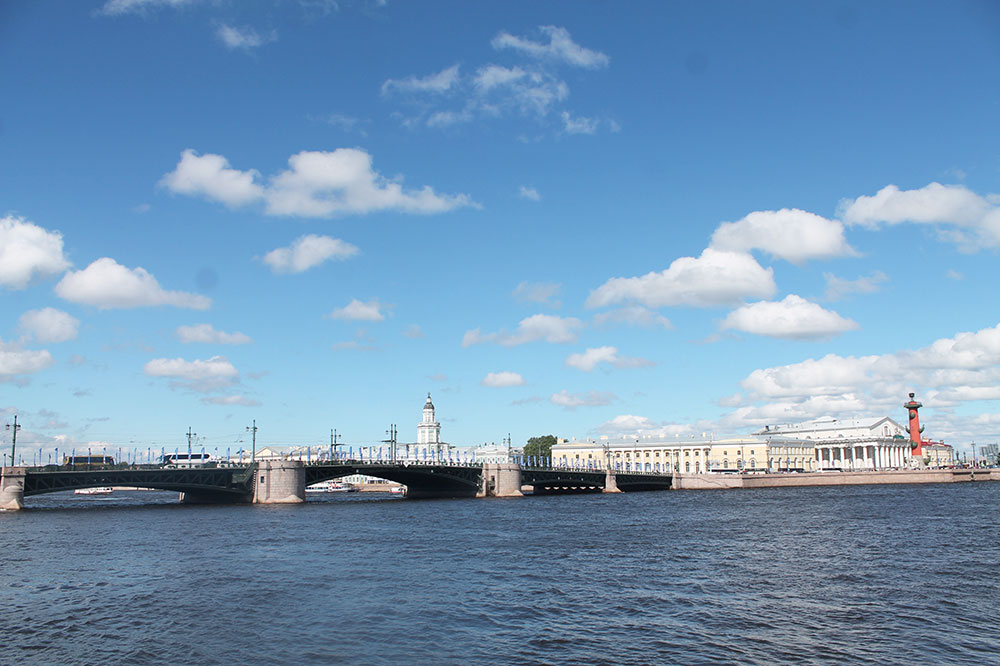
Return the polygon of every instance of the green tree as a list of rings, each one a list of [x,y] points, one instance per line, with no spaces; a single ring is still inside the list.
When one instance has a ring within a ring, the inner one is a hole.
[[[542,436],[529,438],[524,449],[524,455],[551,456],[551,447],[557,443],[556,437],[551,435]]]

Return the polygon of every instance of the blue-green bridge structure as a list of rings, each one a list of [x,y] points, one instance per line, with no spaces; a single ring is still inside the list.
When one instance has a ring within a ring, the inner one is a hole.
[[[207,466],[171,468],[155,465],[135,465],[4,467],[0,479],[0,509],[15,510],[23,508],[25,498],[48,493],[99,487],[131,487],[178,491],[184,503],[246,503],[277,504],[305,501],[305,487],[319,482],[360,474],[384,479],[406,485],[408,498],[449,497],[518,497],[527,489],[533,494],[640,491],[670,489],[672,480],[671,474],[520,465],[508,463],[465,463],[353,460],[307,462],[291,460],[260,460],[249,464],[216,463]]]

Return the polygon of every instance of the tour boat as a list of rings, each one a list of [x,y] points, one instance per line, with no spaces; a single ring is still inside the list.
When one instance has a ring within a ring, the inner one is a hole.
[[[394,486],[390,489],[390,493],[393,494],[401,495],[405,496],[406,492],[406,486],[400,485],[398,486]]]
[[[332,480],[328,480],[306,487],[306,492],[313,493],[348,492],[358,492],[358,488],[350,484]]]
[[[90,488],[76,489],[73,494],[86,495],[99,495],[110,494],[113,492],[113,488],[109,487],[94,487]]]

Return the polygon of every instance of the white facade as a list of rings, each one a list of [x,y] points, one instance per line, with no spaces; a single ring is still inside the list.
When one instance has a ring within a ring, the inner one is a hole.
[[[440,444],[440,438],[441,426],[435,419],[435,408],[432,402],[430,393],[429,392],[422,413],[422,421],[417,427],[418,436],[417,441],[418,445],[431,445]]]
[[[403,445],[406,450],[406,457],[414,457],[419,460],[428,459],[439,459],[446,456],[450,447],[445,443],[441,441],[441,425],[436,420],[435,408],[429,392],[422,411],[421,421],[417,427],[417,442],[413,445]]]
[[[512,448],[505,445],[498,445],[492,444],[477,447],[474,451],[475,460],[480,463],[496,463],[500,464],[513,463],[518,457],[523,455],[523,448]]]
[[[921,463],[911,457],[912,448],[904,427],[889,417],[841,420],[829,418],[795,424],[768,425],[753,435],[769,438],[772,447],[780,447],[785,440],[809,441],[815,446],[816,470],[831,469],[850,470],[902,468],[914,466]]]

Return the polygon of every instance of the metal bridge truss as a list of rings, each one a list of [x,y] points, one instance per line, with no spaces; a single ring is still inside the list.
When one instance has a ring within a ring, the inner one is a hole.
[[[97,487],[136,487],[183,492],[210,491],[233,495],[237,497],[252,494],[254,466],[229,468],[166,469],[162,468],[112,469],[85,471],[29,471],[25,476],[24,496],[28,496],[56,492]]]
[[[438,497],[474,497],[480,489],[482,470],[481,465],[438,465],[414,464],[370,463],[352,463],[350,464],[315,464],[306,466],[306,486],[326,480],[357,474],[367,475],[407,485],[407,497],[433,496]]]

